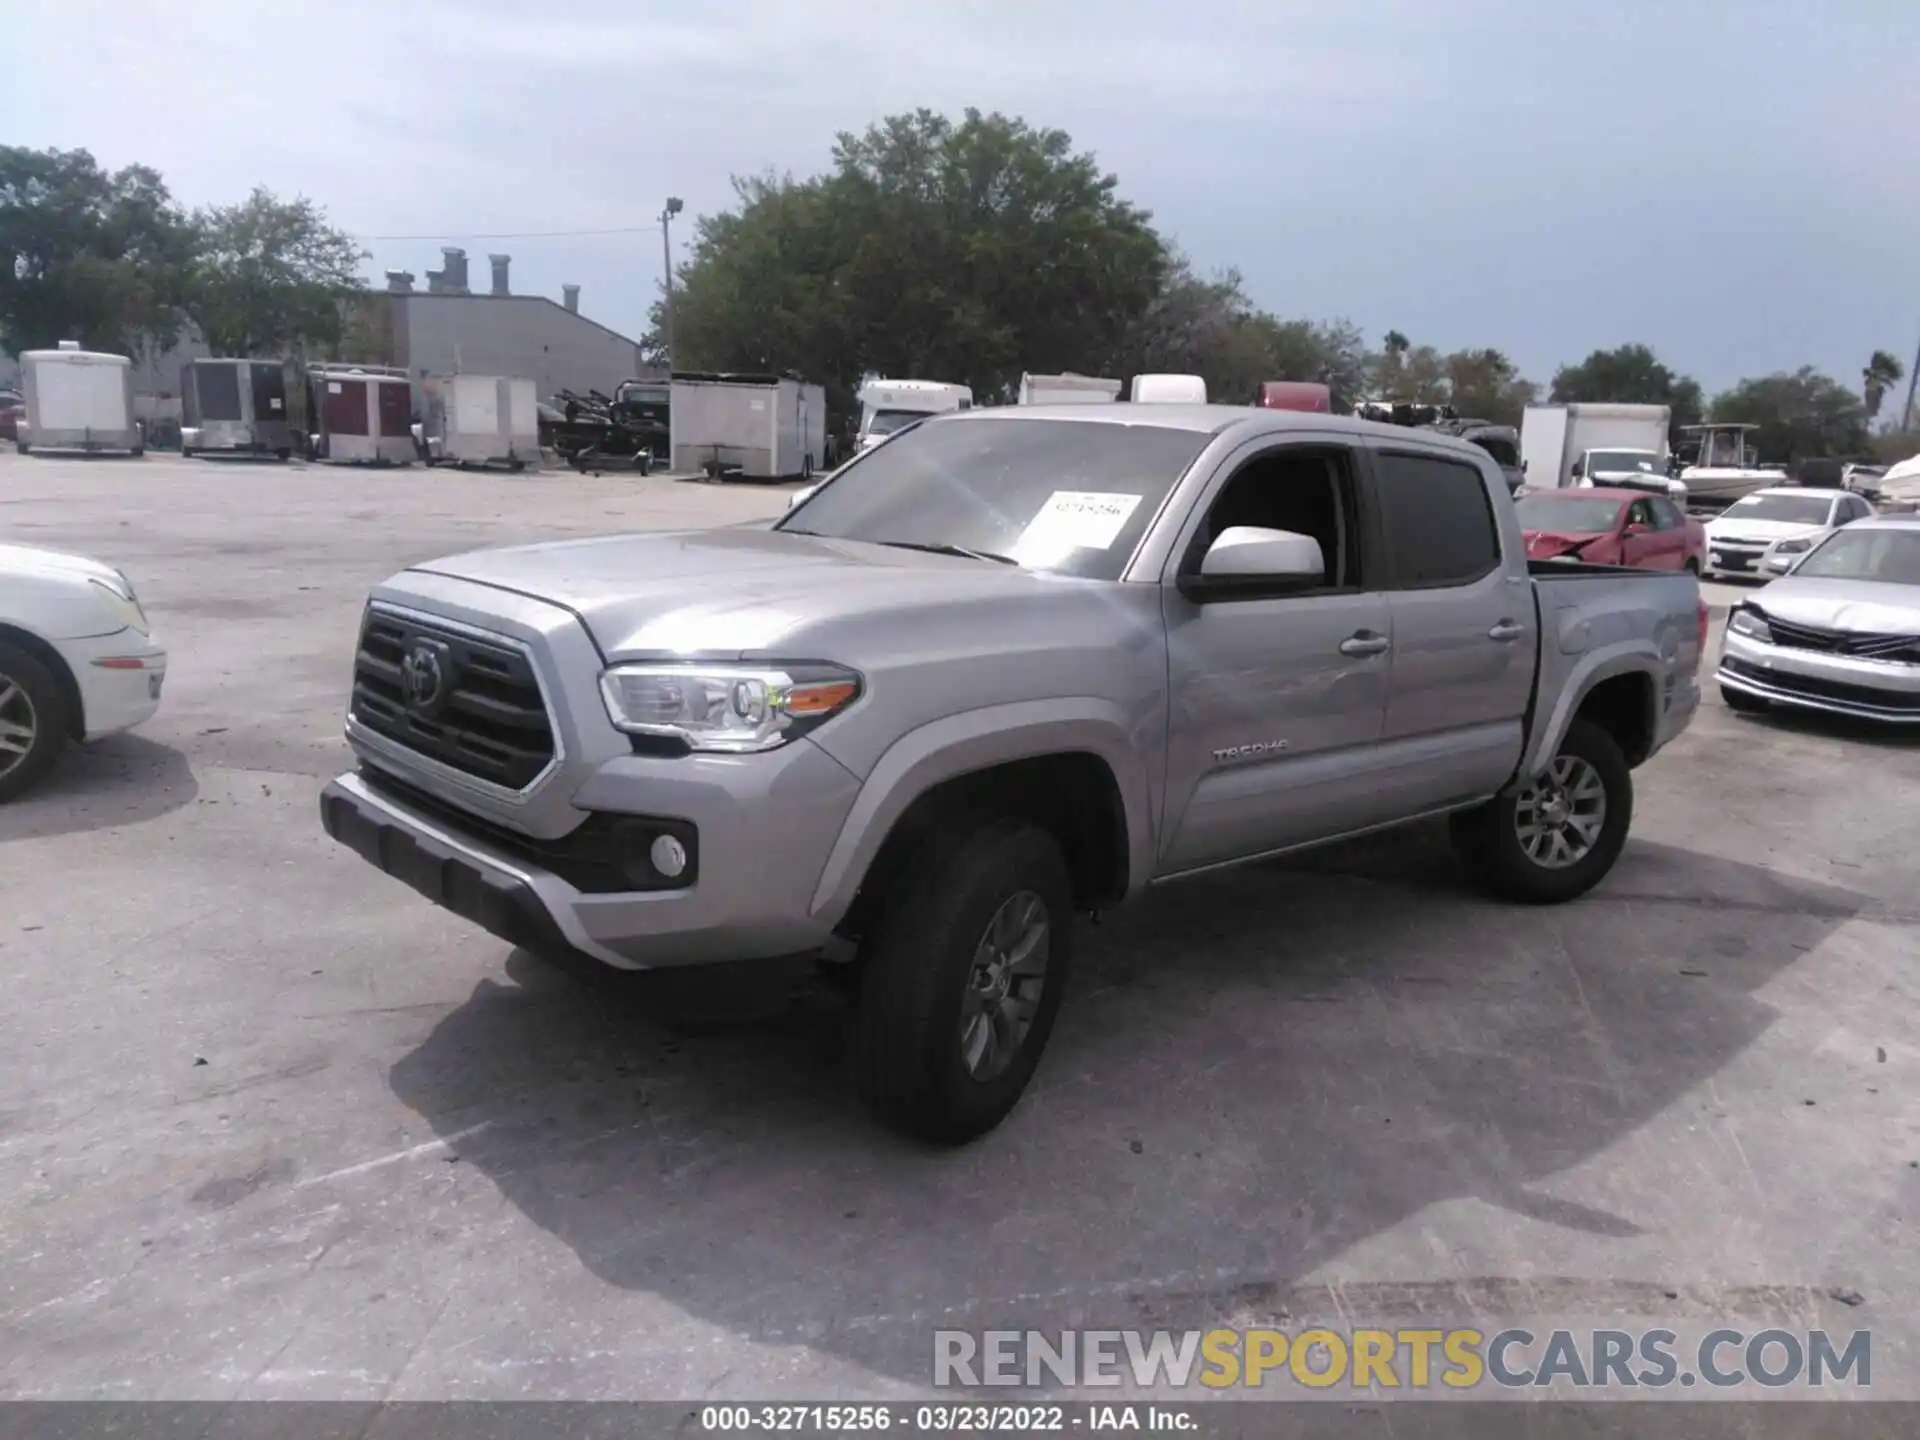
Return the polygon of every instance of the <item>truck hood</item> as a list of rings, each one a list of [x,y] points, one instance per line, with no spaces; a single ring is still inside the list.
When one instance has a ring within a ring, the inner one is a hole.
[[[762,529],[730,528],[702,531],[631,534],[472,552],[420,564],[412,570],[475,582],[560,605],[578,614],[608,659],[695,654],[749,658],[851,659],[829,651],[852,623],[869,632],[916,611],[1005,611],[1007,624],[1042,596],[1065,589],[1084,591],[1093,583],[992,562]],[[981,614],[975,623],[1000,623]]]
[[[1854,580],[1801,579],[1790,575],[1767,586],[1748,603],[1765,613],[1787,622],[1850,632],[1880,634],[1920,634],[1920,587]]]

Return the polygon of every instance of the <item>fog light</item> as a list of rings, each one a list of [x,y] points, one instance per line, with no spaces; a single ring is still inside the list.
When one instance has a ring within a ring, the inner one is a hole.
[[[672,835],[661,834],[653,840],[649,853],[650,862],[660,874],[670,879],[679,877],[685,870],[688,857],[684,845]]]

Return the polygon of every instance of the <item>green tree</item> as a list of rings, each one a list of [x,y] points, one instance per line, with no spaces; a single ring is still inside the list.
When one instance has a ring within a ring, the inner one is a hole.
[[[188,286],[187,308],[209,348],[218,355],[266,355],[291,347],[330,348],[338,344],[344,322],[342,299],[364,287],[357,267],[367,255],[352,238],[329,225],[323,210],[305,196],[283,202],[264,188],[256,188],[245,202],[196,212],[198,253]]]
[[[11,354],[72,339],[99,350],[129,353],[145,339],[165,345],[178,336],[186,272],[192,255],[193,234],[157,171],[138,164],[108,173],[88,151],[35,150],[0,145],[0,339]]]
[[[1806,365],[1797,371],[1744,380],[1712,401],[1712,417],[1716,422],[1753,424],[1759,427],[1756,439],[1762,460],[1772,463],[1829,457],[1851,457],[1868,451],[1870,444],[1865,408],[1859,395]]]
[[[792,369],[827,384],[843,406],[863,372],[921,376],[967,382],[983,400],[1010,395],[1022,371],[1086,369],[1092,358],[1117,354],[1167,277],[1171,257],[1144,211],[1117,197],[1117,181],[1059,130],[1038,130],[1015,118],[969,109],[958,123],[925,109],[885,119],[860,135],[839,135],[828,174],[804,181],[772,176],[736,181],[737,210],[697,220],[689,259],[678,271],[675,299],[675,363],[681,368]]]
[[[1556,403],[1631,403],[1667,405],[1672,412],[1671,427],[1676,428],[1699,423],[1704,413],[1704,398],[1700,385],[1690,377],[1677,374],[1644,345],[1630,344],[1611,350],[1594,350],[1580,363],[1559,368],[1552,380],[1549,399]]]
[[[1904,377],[1905,370],[1900,360],[1889,351],[1875,350],[1863,371],[1863,401],[1866,418],[1871,421],[1878,417],[1887,392]]]
[[[1447,358],[1432,345],[1414,345],[1402,332],[1390,331],[1385,338],[1382,352],[1374,358],[1369,379],[1370,398],[1383,401],[1428,405],[1450,404],[1450,393]]]
[[[1516,365],[1500,350],[1490,348],[1455,352],[1444,359],[1448,400],[1462,416],[1488,420],[1494,423],[1519,426],[1527,406],[1536,400],[1538,387],[1521,376]]]

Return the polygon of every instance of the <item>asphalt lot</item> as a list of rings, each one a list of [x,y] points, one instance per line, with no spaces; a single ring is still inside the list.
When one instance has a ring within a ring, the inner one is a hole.
[[[1431,830],[1171,888],[1092,932],[1035,1092],[1002,1130],[960,1153],[926,1153],[872,1128],[850,1098],[831,1010],[773,977],[732,977],[725,993],[758,1014],[698,1017],[705,995],[583,982],[444,915],[323,837],[315,796],[349,760],[339,732],[356,618],[365,588],[411,560],[484,545],[600,531],[738,522],[781,509],[782,491],[549,474],[507,478],[147,461],[62,462],[0,454],[0,539],[93,553],[133,575],[172,657],[163,711],[147,728],[69,756],[50,784],[0,819],[0,1398],[827,1398],[919,1393],[928,1381],[932,1328],[1341,1323],[1673,1323],[1873,1329],[1875,1395],[1920,1399],[1920,968],[1920,744],[1804,721],[1736,719],[1713,695],[1690,733],[1640,774],[1635,836],[1613,877],[1589,899],[1547,912],[1491,905],[1464,890]]]

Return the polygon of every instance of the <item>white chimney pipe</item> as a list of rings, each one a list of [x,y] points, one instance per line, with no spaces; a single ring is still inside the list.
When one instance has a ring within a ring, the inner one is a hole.
[[[568,312],[577,313],[579,308],[580,285],[576,284],[563,284],[563,306]]]

